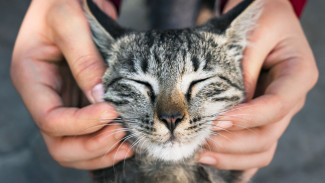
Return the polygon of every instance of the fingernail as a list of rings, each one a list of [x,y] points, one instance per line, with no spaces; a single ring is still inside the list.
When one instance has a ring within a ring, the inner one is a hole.
[[[208,156],[202,156],[199,160],[199,162],[206,164],[213,165],[217,164],[217,162],[215,158]]]
[[[131,156],[132,154],[132,150],[128,148],[125,147],[121,147],[117,153],[115,159],[120,160],[125,159]]]
[[[233,126],[233,123],[230,121],[219,121],[215,126],[215,128],[213,129],[218,130],[224,130],[229,128]]]
[[[125,136],[125,132],[123,131],[119,132],[118,132],[114,134],[114,138],[117,140],[119,140]],[[118,128],[117,127],[117,129],[118,129]]]
[[[115,109],[114,107],[110,106],[101,114],[100,121],[100,122],[104,123],[108,123],[112,121],[118,117],[119,115],[119,114]]]
[[[104,99],[104,86],[101,82],[100,84],[97,84],[92,90],[90,96],[90,102],[94,104],[95,103],[103,102],[104,101],[103,97]]]

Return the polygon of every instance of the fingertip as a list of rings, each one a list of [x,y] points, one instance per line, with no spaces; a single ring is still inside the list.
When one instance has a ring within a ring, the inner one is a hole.
[[[104,85],[102,83],[98,83],[100,84],[95,85],[91,91],[89,92],[88,97],[90,101],[92,104],[97,103],[104,102]]]
[[[119,116],[119,114],[114,107],[106,102],[103,102],[98,104],[99,105],[101,105],[102,111],[100,118],[100,122],[102,123],[106,123],[110,122],[115,119]]]
[[[213,156],[205,154],[201,156],[198,161],[201,163],[210,165],[215,166],[217,165],[217,159]]]
[[[213,129],[216,131],[225,131],[233,126],[233,122],[231,121],[217,121],[216,125],[214,125]]]
[[[114,135],[115,140],[120,140],[127,134],[123,131],[124,130],[120,131],[115,134]]]
[[[114,156],[115,161],[120,161],[131,157],[134,153],[130,146],[126,144],[124,144],[120,146],[117,151],[115,157]]]

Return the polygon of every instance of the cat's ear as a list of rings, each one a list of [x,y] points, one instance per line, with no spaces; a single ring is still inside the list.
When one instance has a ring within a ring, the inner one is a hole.
[[[225,14],[220,17],[214,18],[210,20],[205,24],[199,27],[199,30],[205,31],[218,34],[222,34],[226,36],[229,42],[239,43],[240,41],[246,42],[247,33],[255,27],[258,19],[262,12],[262,0],[244,0],[236,6]]]
[[[99,50],[103,56],[104,57],[106,57],[107,51],[110,50],[111,45],[119,38],[126,34],[128,30],[123,28],[115,21],[99,9],[97,5],[92,1],[94,0],[84,0],[84,10],[89,22],[93,37],[94,41],[99,49]]]

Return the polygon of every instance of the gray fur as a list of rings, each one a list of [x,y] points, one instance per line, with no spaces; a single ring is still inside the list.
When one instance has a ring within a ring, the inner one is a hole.
[[[94,40],[108,65],[107,71],[103,77],[103,82],[106,89],[104,99],[115,107],[123,120],[122,124],[128,131],[127,141],[134,145],[135,156],[111,168],[95,171],[95,181],[100,182],[142,182],[176,182],[183,183],[190,182],[223,183],[232,182],[240,178],[240,172],[218,170],[212,167],[195,162],[197,152],[213,132],[212,128],[215,120],[218,116],[244,100],[244,89],[241,62],[244,49],[247,44],[247,34],[255,24],[260,13],[259,3],[254,2],[239,15],[234,18],[224,30],[220,29],[213,24],[215,19],[200,27],[175,30],[166,30],[162,31],[154,30],[144,32],[124,31],[120,34],[116,33],[110,34],[111,28],[103,27],[93,14],[87,5],[85,9],[94,35]],[[183,116],[174,131],[169,130],[159,115],[163,113],[175,113],[175,111]]]

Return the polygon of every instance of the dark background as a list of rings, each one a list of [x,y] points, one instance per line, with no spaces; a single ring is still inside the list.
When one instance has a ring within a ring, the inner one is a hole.
[[[18,32],[20,24],[27,9],[29,1],[23,0],[0,0],[0,84],[0,183],[34,183],[38,182],[55,183],[69,183],[74,182],[83,183],[90,182],[89,174],[85,171],[74,170],[60,167],[49,155],[38,129],[25,108],[18,94],[13,87],[10,80],[9,72],[12,50],[16,36]],[[320,72],[320,78],[317,85],[308,95],[307,101],[305,106],[301,112],[295,116],[287,130],[279,142],[278,148],[273,161],[270,166],[261,170],[253,180],[257,183],[320,183],[325,181],[325,121],[323,116],[325,111],[325,76],[322,71],[325,70],[325,63],[323,60],[325,57],[325,28],[324,17],[325,1],[317,0],[309,1],[301,18],[302,25],[315,55]],[[126,24],[130,26],[146,29],[147,25],[143,17],[146,13],[143,8],[139,9],[135,5],[139,0],[125,2],[120,20],[122,24]]]

